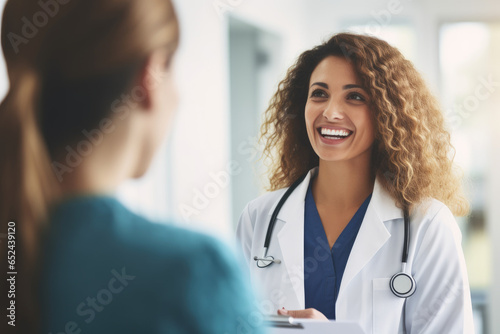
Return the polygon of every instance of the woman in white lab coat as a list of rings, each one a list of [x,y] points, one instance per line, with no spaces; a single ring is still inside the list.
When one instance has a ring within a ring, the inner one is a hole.
[[[463,196],[460,177],[455,173],[450,155],[452,148],[438,104],[413,66],[397,49],[374,37],[343,33],[335,35],[328,41],[302,54],[281,83],[267,111],[261,134],[266,144],[264,153],[273,162],[270,168],[270,192],[248,203],[241,216],[237,231],[254,282],[261,294],[260,308],[262,312],[288,314],[293,316],[356,322],[368,333],[474,333],[468,280],[461,245],[461,235],[453,215],[467,215],[468,205]],[[279,211],[266,254],[264,246],[270,219],[285,191],[304,174],[304,180],[299,182]],[[413,278],[408,290],[398,296],[392,277],[399,272]],[[409,216],[409,244],[405,247],[405,211]],[[261,260],[273,256],[274,262]],[[408,254],[403,262],[404,249]]]

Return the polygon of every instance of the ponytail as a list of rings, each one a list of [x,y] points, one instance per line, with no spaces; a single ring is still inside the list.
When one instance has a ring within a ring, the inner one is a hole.
[[[0,194],[1,258],[0,262],[2,266],[1,285],[2,300],[8,296],[7,272],[17,272],[15,283],[15,328],[7,324],[12,319],[3,314],[14,298],[9,298],[1,305],[2,313],[2,332],[35,333],[38,320],[38,298],[36,277],[38,272],[39,247],[50,205],[59,193],[59,185],[51,169],[49,155],[38,125],[37,112],[39,85],[36,71],[24,69],[20,72],[10,71],[10,90],[0,106]],[[8,241],[7,235],[9,222],[13,222],[15,226],[15,244]],[[14,254],[7,252],[14,249],[11,245],[15,245],[15,266],[13,271],[8,267],[7,256]]]

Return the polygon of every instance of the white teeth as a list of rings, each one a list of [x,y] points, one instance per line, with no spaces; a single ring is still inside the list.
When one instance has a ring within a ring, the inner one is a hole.
[[[347,137],[350,133],[349,131],[343,130],[337,130],[325,128],[321,128],[321,134],[324,135],[334,136],[341,137]]]

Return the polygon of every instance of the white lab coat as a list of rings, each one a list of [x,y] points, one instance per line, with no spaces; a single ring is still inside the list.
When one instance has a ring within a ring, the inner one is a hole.
[[[461,233],[450,210],[441,202],[431,199],[419,205],[411,215],[411,237],[406,272],[412,274],[417,284],[416,293],[406,300],[395,296],[390,290],[389,281],[393,274],[401,271],[401,262],[404,234],[403,212],[396,205],[394,200],[377,180],[374,185],[373,194],[347,263],[336,302],[336,320],[341,321],[353,321],[359,323],[366,333],[388,334],[393,333],[403,333],[403,325],[410,334],[474,333],[469,286],[461,244]],[[259,307],[262,312],[275,314],[276,310],[283,307],[292,310],[305,308],[304,285],[304,262],[307,267],[307,274],[314,274],[315,258],[304,260],[304,200],[312,173],[317,173],[317,168],[310,171],[306,178],[293,192],[280,210],[273,233],[268,254],[283,262],[262,269],[257,267],[253,256],[262,256],[264,242],[271,214],[286,189],[270,192],[248,203],[241,216],[237,230],[237,235],[250,269],[251,278],[260,296]],[[325,250],[319,246],[316,254],[319,259]]]

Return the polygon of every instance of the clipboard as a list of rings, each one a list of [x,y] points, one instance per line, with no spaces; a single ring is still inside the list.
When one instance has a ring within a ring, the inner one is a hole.
[[[270,315],[265,317],[265,323],[268,328],[268,333],[271,334],[319,334],[323,333],[332,334],[366,334],[357,323],[349,322],[325,321],[309,319],[302,319],[278,315]]]

